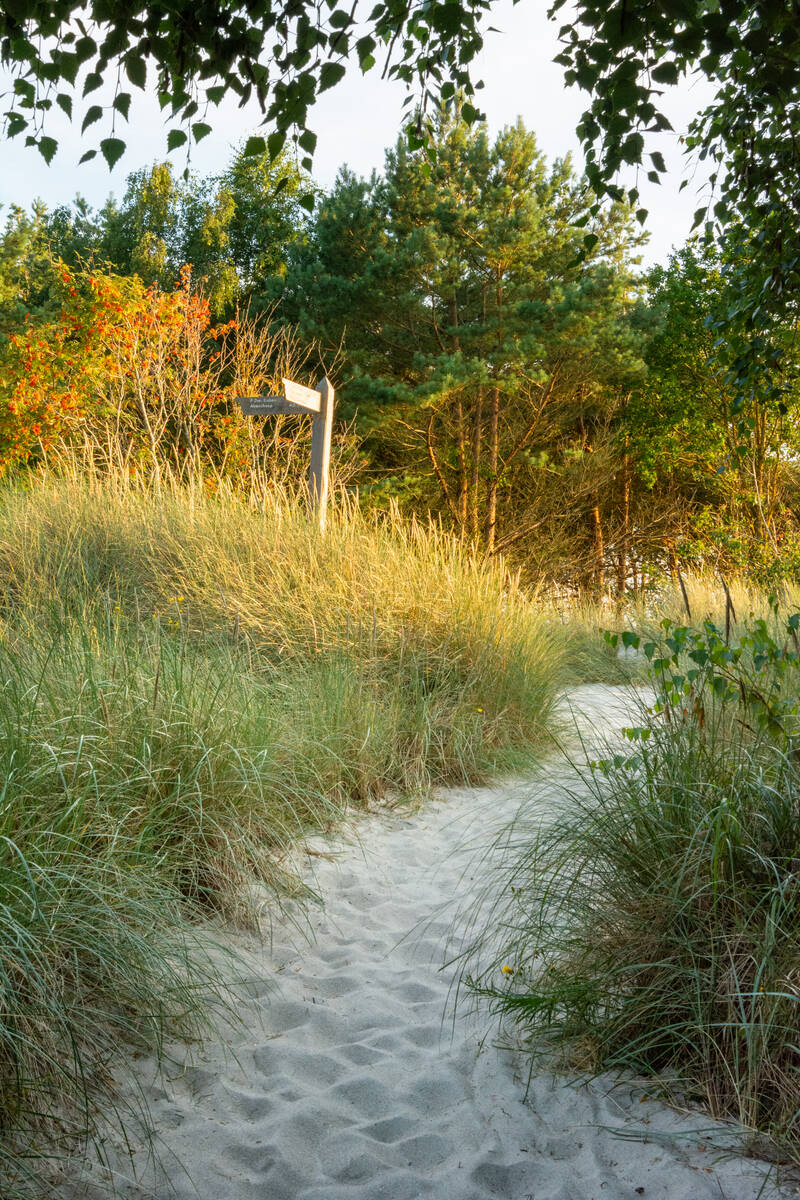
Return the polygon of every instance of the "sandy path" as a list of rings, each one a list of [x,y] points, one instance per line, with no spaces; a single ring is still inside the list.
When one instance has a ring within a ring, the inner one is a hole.
[[[479,1043],[490,1027],[464,1021],[443,1025],[451,974],[440,970],[455,901],[467,899],[486,868],[466,846],[474,846],[476,823],[494,828],[514,814],[522,796],[518,788],[453,791],[412,816],[380,814],[358,822],[359,841],[340,839],[326,847],[336,859],[312,859],[326,908],[313,914],[314,944],[302,944],[289,927],[277,927],[271,948],[260,951],[264,980],[246,1034],[235,1037],[236,1062],[212,1047],[165,1086],[150,1082],[147,1063],[141,1064],[141,1082],[155,1113],[170,1183],[148,1171],[145,1154],[137,1155],[138,1184],[129,1183],[130,1166],[119,1157],[115,1180],[122,1196],[212,1200],[487,1200],[632,1200],[637,1196],[675,1200],[748,1200],[776,1194],[763,1163],[721,1155],[709,1146],[708,1119],[682,1116],[608,1080],[578,1088],[544,1074],[534,1078],[526,1104],[523,1100],[525,1067],[512,1053]],[[598,729],[619,721],[620,694],[608,688],[579,688],[571,699]],[[98,1176],[84,1188],[63,1184],[64,1197],[97,1197],[108,1192]],[[554,765],[550,781],[568,781],[570,769]],[[545,803],[541,785],[529,784],[529,801]],[[721,1126],[715,1144],[726,1143]]]

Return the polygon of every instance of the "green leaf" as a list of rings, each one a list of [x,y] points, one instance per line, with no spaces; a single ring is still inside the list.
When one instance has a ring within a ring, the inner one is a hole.
[[[87,151],[83,154],[79,160],[79,165],[83,163],[91,160],[96,157],[97,153],[96,149],[92,149]]]
[[[206,123],[199,122],[192,125],[192,131],[195,142],[198,142],[207,136],[211,133],[211,126]]]
[[[125,68],[127,76],[131,83],[141,89],[145,89],[147,71],[146,62],[142,56],[134,54],[128,54],[125,59]]]
[[[265,139],[263,137],[254,135],[249,137],[243,150],[244,157],[254,157],[265,153],[267,148]]]
[[[71,120],[73,108],[71,95],[63,93],[59,93],[56,97],[56,102],[62,110]]]
[[[368,35],[357,40],[356,45],[356,49],[358,57],[362,70],[367,70],[366,61],[371,60],[374,64],[373,52],[376,46],[376,40]]]
[[[32,107],[35,99],[35,88],[29,81],[17,78],[14,82],[13,90],[15,94],[21,96],[23,104],[27,107]]]
[[[9,137],[16,136],[26,128],[28,124],[28,120],[19,112],[13,112],[8,115],[6,131]]]
[[[93,91],[98,89],[103,84],[103,78],[101,74],[97,72],[90,72],[85,79],[82,95],[85,97]]]
[[[82,122],[81,129],[82,134],[91,125],[101,119],[103,112],[102,106],[96,105],[92,105],[87,111]]]
[[[644,138],[640,133],[634,132],[627,137],[620,148],[620,152],[623,160],[628,163],[635,164],[641,161],[642,152],[644,147]]]
[[[318,92],[323,92],[336,85],[344,76],[346,72],[344,64],[327,62],[322,67],[320,72]]]
[[[113,137],[100,140],[100,150],[110,169],[112,169],[122,156],[126,148],[126,144],[121,140]]]
[[[313,213],[315,202],[315,197],[313,193],[306,193],[298,196],[298,203],[307,211],[311,214]]]
[[[310,130],[306,129],[300,135],[298,139],[299,145],[310,154],[314,153],[317,143],[317,135]]]
[[[275,130],[267,137],[267,149],[271,160],[277,159],[281,152],[284,146],[286,138],[285,133],[279,130]]]
[[[130,107],[132,98],[130,93],[124,92],[120,92],[115,98],[113,102],[113,108],[120,112],[123,117],[128,121]]]
[[[38,148],[48,166],[50,164],[58,148],[58,144],[56,140],[51,137],[43,136],[39,139]]]
[[[87,61],[97,53],[97,44],[90,36],[83,36],[76,41],[74,47],[74,53],[80,63]]]
[[[187,139],[187,135],[185,131],[180,129],[173,129],[168,132],[167,145],[168,153],[186,143]]]
[[[674,84],[678,81],[678,66],[673,62],[666,62],[660,64],[653,69],[652,74],[653,81],[657,83]]]

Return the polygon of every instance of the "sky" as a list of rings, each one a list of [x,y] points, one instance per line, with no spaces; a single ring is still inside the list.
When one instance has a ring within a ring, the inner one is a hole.
[[[521,117],[549,159],[571,152],[579,168],[583,161],[575,131],[588,97],[578,89],[565,87],[562,68],[551,61],[558,51],[557,25],[547,19],[544,0],[498,0],[491,10],[491,23],[499,32],[489,32],[473,75],[486,83],[477,98],[493,132]],[[97,207],[112,193],[122,194],[128,172],[166,158],[167,127],[154,96],[135,92],[128,126],[117,133],[128,142],[127,152],[111,173],[101,159],[78,166],[82,152],[97,141],[97,124],[82,141],[78,125],[71,125],[58,109],[46,131],[59,140],[59,149],[49,168],[35,149],[24,147],[24,137],[5,141],[0,179],[0,206],[16,203],[26,207],[39,198],[50,207],[69,202],[79,193]],[[395,141],[403,120],[404,88],[381,78],[377,68],[363,77],[354,64],[342,83],[320,97],[309,122],[319,137],[313,173],[319,184],[329,188],[343,163],[361,175],[382,167],[385,149]],[[662,149],[669,170],[667,181],[658,187],[640,179],[650,240],[643,253],[644,262],[664,261],[672,247],[681,245],[689,235],[693,213],[700,204],[697,181],[676,140],[694,114],[709,98],[708,84],[702,81],[673,90],[664,107],[676,131],[654,139],[652,148]],[[227,100],[209,118],[215,131],[193,148],[191,167],[203,174],[212,174],[226,167],[235,146],[258,128],[259,112],[255,102],[244,110]],[[179,170],[185,166],[185,154],[180,150],[170,156]],[[678,188],[683,178],[691,180],[682,193]]]

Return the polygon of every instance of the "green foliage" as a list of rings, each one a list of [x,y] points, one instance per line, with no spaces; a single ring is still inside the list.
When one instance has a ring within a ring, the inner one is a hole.
[[[724,246],[742,242],[738,230],[746,232],[747,253],[730,254],[731,302],[716,323],[717,335],[737,344],[730,379],[738,403],[745,403],[753,388],[765,392],[764,370],[780,363],[781,346],[774,332],[793,317],[800,265],[796,204],[800,122],[800,26],[795,5],[776,0],[746,0],[710,5],[693,3],[647,8],[620,16],[600,0],[581,0],[560,31],[565,46],[557,60],[567,68],[566,78],[594,95],[578,129],[587,151],[587,175],[598,193],[610,187],[611,194],[623,194],[613,178],[622,163],[651,166],[650,176],[657,181],[666,169],[663,159],[644,136],[671,128],[660,106],[664,85],[675,85],[699,71],[714,84],[714,99],[692,120],[686,140],[687,151],[711,165],[712,200],[698,209],[695,220]],[[627,193],[632,206],[640,200],[636,184]],[[557,0],[553,12],[564,11],[564,0]]]
[[[732,365],[738,352],[734,344],[718,337],[716,325],[734,297],[726,257],[693,243],[650,272],[645,381],[631,396],[623,420],[624,435],[638,478],[670,507],[680,496],[680,511],[671,535],[684,560],[698,562],[713,556],[727,565],[765,574],[781,560],[790,572],[795,538],[797,417],[800,390],[785,369],[778,389],[765,363],[762,372],[764,386],[752,392],[745,403],[738,403]],[[792,336],[788,328],[782,336],[787,343]]]
[[[667,618],[662,621],[662,636],[651,641],[632,631],[606,634],[607,644],[641,652],[650,664],[650,675],[656,689],[653,711],[671,725],[687,722],[697,723],[701,731],[706,727],[706,709],[724,705],[731,713],[730,718],[752,733],[765,732],[784,750],[791,751],[800,732],[800,707],[797,672],[800,668],[800,611],[781,619],[777,602],[771,599],[772,611],[771,621],[763,617],[746,623],[738,637],[731,640],[731,617],[736,617],[729,599],[726,611],[726,627],[723,631],[712,619],[705,620],[699,628],[681,625]],[[634,741],[650,731],[633,730],[628,732]]]
[[[246,304],[256,292],[262,305],[269,303],[292,243],[302,236],[306,218],[301,201],[312,185],[287,155],[272,162],[266,152],[254,156],[239,148],[225,171],[215,177],[178,179],[169,163],[159,163],[130,173],[122,200],[110,199],[102,209],[94,212],[82,198],[50,211],[39,201],[28,215],[18,208],[10,210],[0,244],[0,337],[20,324],[24,312],[47,316],[56,275],[50,264],[54,258],[74,267],[89,264],[121,274],[138,276],[146,285],[157,284],[164,290],[171,290],[185,265],[191,265],[216,317],[229,314],[237,303]]]
[[[61,302],[60,274],[54,261],[53,244],[57,243],[67,253],[93,235],[94,225],[91,212],[79,198],[73,211],[58,208],[50,215],[42,203],[36,202],[29,215],[16,205],[9,210],[0,239],[0,346],[4,345],[10,336],[22,330],[28,317],[41,321],[56,314]]]
[[[285,274],[287,257],[293,245],[302,238],[307,222],[307,214],[302,200],[315,191],[304,169],[300,170],[288,154],[271,157],[268,153],[252,154],[246,148],[237,151],[226,170],[215,181],[218,197],[226,196],[232,210],[227,225],[227,257],[235,267],[241,292],[246,296],[268,293],[276,286],[273,282]]]
[[[343,171],[318,210],[307,239],[293,249],[283,297],[283,313],[330,346],[344,340],[349,375],[342,392],[359,405],[360,426],[369,432],[371,453],[389,475],[402,466],[428,478],[427,506],[443,511],[456,528],[492,553],[524,541],[542,522],[540,490],[548,475],[563,478],[572,448],[591,446],[619,396],[643,371],[639,338],[623,310],[635,297],[629,257],[637,242],[627,211],[612,207],[592,221],[596,247],[589,261],[576,262],[593,200],[567,160],[548,166],[521,121],[491,140],[482,124],[470,128],[441,114],[436,131],[436,162],[409,150],[402,139],[387,157],[385,173],[365,181]]]
[[[200,138],[210,126],[195,119],[202,106],[217,105],[226,94],[257,99],[272,131],[267,139],[270,156],[277,157],[290,133],[306,152],[313,141],[307,118],[317,96],[340,81],[353,58],[364,72],[375,66],[378,48],[387,47],[384,73],[410,87],[407,144],[417,148],[435,123],[428,115],[460,93],[463,120],[475,123],[473,65],[483,46],[482,20],[492,0],[463,0],[411,9],[399,0],[381,0],[356,32],[354,10],[301,4],[290,11],[280,0],[259,0],[243,11],[156,2],[143,11],[129,4],[80,6],[73,0],[60,0],[45,9],[33,2],[10,5],[0,20],[3,55],[15,75],[11,103],[5,114],[8,135],[23,135],[50,161],[57,143],[45,132],[53,85],[60,88],[55,101],[70,116],[75,86],[93,99],[83,116],[84,128],[107,115],[98,148],[112,165],[125,149],[114,123],[117,113],[127,119],[131,94],[121,87],[122,71],[135,88],[145,87],[149,61],[157,78],[161,105]],[[699,71],[715,85],[714,99],[693,119],[686,141],[687,150],[712,164],[713,206],[699,207],[696,220],[724,237],[729,226],[740,225],[752,235],[750,261],[732,263],[741,295],[721,323],[743,345],[733,377],[736,395],[745,397],[766,357],[776,363],[781,355],[771,327],[791,316],[800,270],[796,209],[800,122],[800,28],[795,5],[781,0],[726,0],[724,4],[683,3],[618,11],[601,0],[580,0],[573,8],[555,0],[550,14],[562,20],[560,62],[566,69],[566,80],[590,93],[592,100],[578,128],[586,149],[588,179],[596,194],[623,198],[618,172],[624,166],[642,166],[656,183],[665,171],[664,157],[652,139],[671,127],[660,105],[663,92]],[[639,205],[638,184],[626,189],[632,209]]]
[[[424,79],[424,100],[451,95],[455,86],[473,91],[467,67],[483,43],[477,23],[486,3],[438,4],[413,16],[396,0],[376,5],[356,36],[356,14],[350,9],[333,5],[322,9],[301,5],[290,12],[284,4],[263,0],[243,10],[157,2],[142,10],[133,6],[74,5],[73,0],[61,0],[46,10],[19,2],[3,13],[0,28],[4,58],[14,69],[12,103],[5,115],[8,135],[25,134],[47,159],[57,146],[41,127],[53,102],[48,89],[59,85],[59,108],[71,115],[73,92],[82,86],[82,96],[93,98],[83,117],[84,127],[103,117],[112,134],[100,140],[99,149],[111,163],[125,147],[112,120],[118,111],[127,119],[131,93],[122,87],[122,71],[134,88],[145,88],[149,65],[158,82],[159,100],[174,121],[191,126],[195,140],[209,125],[195,120],[198,113],[218,104],[226,94],[234,94],[244,104],[254,97],[272,128],[269,153],[275,158],[290,133],[302,149],[309,151],[308,115],[318,95],[337,84],[346,73],[348,59],[355,59],[363,72],[374,67],[379,47],[389,47],[388,74],[415,88]],[[409,136],[420,142],[420,129],[409,128]]]

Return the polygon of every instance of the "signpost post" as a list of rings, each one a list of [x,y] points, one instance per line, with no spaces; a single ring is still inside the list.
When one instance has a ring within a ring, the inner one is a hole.
[[[308,414],[312,416],[312,436],[309,478],[309,496],[318,521],[321,532],[325,531],[329,483],[330,456],[335,392],[328,379],[324,377],[314,390],[287,379],[283,379],[284,394],[279,396],[238,397],[238,402],[244,415],[253,416]]]

